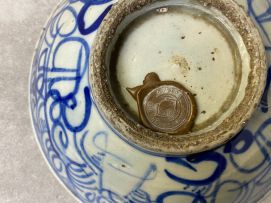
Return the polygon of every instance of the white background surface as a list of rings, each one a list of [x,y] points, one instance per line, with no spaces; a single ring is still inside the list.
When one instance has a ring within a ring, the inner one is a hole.
[[[57,0],[0,0],[0,95],[0,178],[0,203],[12,202],[22,202],[30,203],[34,202],[47,203],[69,203],[76,202],[70,194],[68,193],[51,173],[38,148],[31,128],[28,107],[28,78],[32,56],[36,42],[40,35],[41,30],[51,12],[58,2]],[[263,202],[266,203],[271,202],[271,196]]]

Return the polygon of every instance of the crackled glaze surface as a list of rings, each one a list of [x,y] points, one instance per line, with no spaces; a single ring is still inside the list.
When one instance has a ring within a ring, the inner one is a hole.
[[[92,98],[88,75],[89,59],[94,38],[97,30],[103,18],[116,1],[106,0],[69,0],[60,4],[46,26],[37,47],[33,63],[30,87],[30,99],[32,118],[39,143],[49,163],[59,178],[75,196],[83,202],[217,202],[254,202],[263,196],[270,189],[271,177],[270,172],[271,137],[270,133],[271,116],[269,107],[270,103],[270,93],[269,89],[271,76],[269,70],[266,89],[260,106],[244,130],[235,138],[225,145],[215,150],[184,158],[178,157],[159,157],[140,151],[122,140],[117,133],[103,120]],[[238,1],[247,9],[249,14],[257,24],[263,37],[270,65],[270,57],[271,43],[270,38],[271,32],[269,28],[271,21],[271,3],[267,0]]]

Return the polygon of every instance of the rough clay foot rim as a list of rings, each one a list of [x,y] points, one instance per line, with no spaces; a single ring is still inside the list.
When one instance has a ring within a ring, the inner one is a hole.
[[[164,2],[155,0],[132,0],[128,1],[124,0],[116,4],[105,18],[100,27],[93,48],[90,64],[90,81],[92,88],[94,98],[102,114],[119,133],[122,138],[131,143],[140,147],[147,151],[161,155],[187,155],[204,151],[220,146],[236,135],[241,130],[256,108],[259,103],[265,85],[266,77],[266,65],[264,48],[258,31],[243,9],[232,0],[205,0],[193,1],[204,6],[213,7],[222,12],[225,17],[232,23],[241,36],[248,52],[250,57],[250,70],[244,98],[231,114],[220,124],[214,129],[201,133],[194,132],[184,135],[170,135],[166,133],[157,133],[140,125],[127,117],[116,103],[111,93],[107,76],[108,69],[105,62],[107,51],[111,41],[119,25],[126,16],[146,6],[156,2]]]

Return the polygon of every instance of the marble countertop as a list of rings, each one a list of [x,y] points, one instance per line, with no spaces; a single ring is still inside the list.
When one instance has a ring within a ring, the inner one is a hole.
[[[77,202],[62,186],[50,171],[37,146],[32,130],[29,116],[28,103],[28,78],[32,56],[37,39],[38,40],[42,28],[53,9],[57,4],[57,0],[24,0],[8,1],[0,0],[0,6],[1,10],[0,17],[0,44],[1,48],[0,57],[0,90],[1,94],[0,99],[0,135],[0,150],[1,154],[0,159],[0,202],[25,202],[29,203],[33,202],[50,203],[58,202],[65,203]],[[264,199],[264,203],[271,202],[271,197]]]

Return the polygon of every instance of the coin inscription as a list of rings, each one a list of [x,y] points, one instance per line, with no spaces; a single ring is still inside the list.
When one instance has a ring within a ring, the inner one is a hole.
[[[143,109],[145,116],[149,123],[154,128],[159,131],[163,132],[174,131],[178,129],[182,125],[190,120],[189,118],[192,112],[192,104],[189,97],[185,92],[174,86],[167,85],[163,85],[154,89],[149,93],[146,96],[143,101]]]
[[[142,86],[138,86],[133,88],[126,88],[129,92],[137,101],[140,119],[145,126],[151,129],[156,131],[161,132],[172,134],[181,134],[189,132],[193,126],[197,111],[196,104],[191,92],[190,92],[180,84],[176,82],[172,81],[161,81],[156,73],[149,73],[145,78]]]

